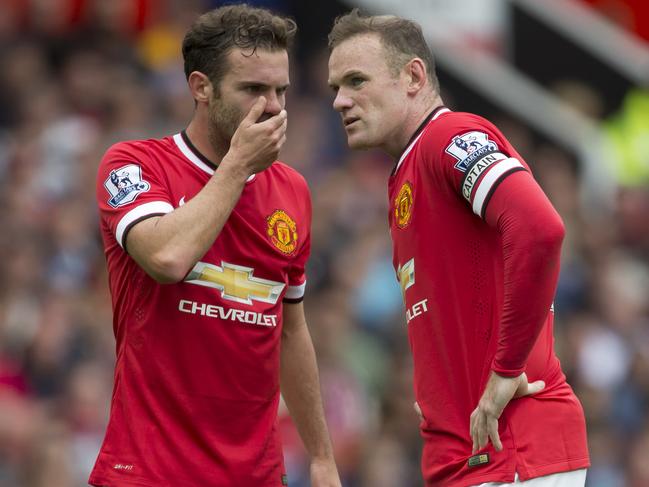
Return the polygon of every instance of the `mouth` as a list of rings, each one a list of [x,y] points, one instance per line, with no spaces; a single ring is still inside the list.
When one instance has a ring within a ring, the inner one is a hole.
[[[343,121],[344,127],[347,128],[354,123],[360,120],[360,118],[356,117],[347,117],[343,119]]]

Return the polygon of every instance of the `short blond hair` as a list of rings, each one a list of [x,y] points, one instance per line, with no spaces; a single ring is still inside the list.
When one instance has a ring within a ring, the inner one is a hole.
[[[357,8],[346,14],[339,16],[335,21],[328,38],[329,49],[332,50],[342,42],[358,35],[367,34],[377,34],[388,54],[388,65],[395,75],[411,60],[416,57],[422,59],[426,68],[428,78],[435,92],[439,92],[439,84],[435,70],[434,58],[426,42],[420,25],[416,22],[392,15],[366,16],[361,14]]]

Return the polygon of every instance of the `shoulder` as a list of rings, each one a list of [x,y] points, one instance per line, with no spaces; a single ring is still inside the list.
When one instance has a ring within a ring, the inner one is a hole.
[[[103,159],[108,161],[116,159],[130,159],[141,158],[148,159],[150,154],[157,151],[164,151],[169,145],[169,138],[161,139],[148,139],[121,141],[114,144],[107,149],[104,155]]]
[[[473,125],[484,126],[492,124],[487,119],[479,115],[473,113],[456,111],[451,111],[439,117],[440,124],[446,124],[450,127],[463,127]]]
[[[454,163],[460,163],[474,159],[478,159],[482,156],[495,151],[510,152],[510,147],[502,133],[488,120],[478,115],[465,112],[447,112],[434,121],[427,127],[423,142],[429,150],[443,159],[447,158]]]
[[[272,175],[289,181],[293,185],[299,188],[302,188],[308,191],[308,184],[304,176],[295,169],[287,164],[280,161],[276,161],[271,165]]]
[[[122,171],[141,175],[147,173],[150,177],[151,173],[160,174],[160,170],[164,172],[163,166],[160,161],[165,159],[164,153],[169,153],[170,145],[169,138],[157,139],[133,140],[117,142],[107,149],[100,162],[98,168],[98,177],[102,180],[112,173]]]
[[[168,150],[169,143],[167,139],[148,139],[146,140],[134,140],[117,142],[108,148],[102,158],[97,168],[97,183],[99,187],[112,187],[120,180],[133,183],[137,182],[148,183],[155,174],[157,178],[161,173],[162,167],[156,154]]]
[[[311,196],[309,187],[305,178],[296,170],[290,166],[280,161],[275,161],[268,170],[268,174],[272,181],[268,188],[274,188],[270,191],[278,191],[278,187],[281,194],[281,199],[287,206],[295,209],[297,214],[301,214],[305,218],[310,219],[311,211]]]
[[[481,132],[489,134],[499,134],[499,132],[493,124],[485,118],[475,114],[464,112],[447,112],[432,122],[426,129],[424,136],[428,143],[437,141],[440,145],[446,144],[455,137],[472,132]]]

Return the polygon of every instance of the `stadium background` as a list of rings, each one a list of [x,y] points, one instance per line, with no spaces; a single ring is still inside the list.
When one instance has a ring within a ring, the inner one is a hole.
[[[353,5],[369,4],[368,12],[392,12],[420,20],[437,55],[444,100],[453,109],[477,112],[495,121],[526,159],[567,224],[562,271],[556,301],[556,346],[565,371],[586,409],[592,465],[587,487],[649,486],[649,211],[649,9],[645,0],[545,0],[416,0],[359,2],[268,0],[249,3],[273,7],[294,16],[300,27],[292,68],[292,85],[288,102],[289,137],[281,158],[301,171],[310,183],[314,201],[313,247],[306,301],[309,322],[318,354],[325,405],[343,483],[348,487],[419,487],[419,439],[412,404],[411,369],[400,296],[391,267],[386,218],[386,182],[392,163],[379,153],[348,153],[338,117],[331,109],[332,95],[326,85],[326,36],[333,18]],[[206,0],[0,0],[0,450],[0,487],[83,487],[103,436],[111,394],[114,354],[109,293],[94,204],[95,170],[103,151],[116,140],[159,136],[180,131],[191,117],[192,105],[183,77],[179,52],[180,38],[196,14],[218,3]],[[290,487],[308,486],[305,456],[289,419],[281,412]]]

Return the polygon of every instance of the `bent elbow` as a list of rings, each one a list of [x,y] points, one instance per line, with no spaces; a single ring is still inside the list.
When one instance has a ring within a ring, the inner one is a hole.
[[[565,227],[559,215],[555,215],[555,217],[532,229],[530,229],[530,234],[534,242],[534,248],[540,250],[544,253],[551,254],[560,254],[561,248],[566,232]]]
[[[191,268],[190,264],[185,262],[179,257],[170,252],[159,252],[150,256],[149,266],[145,269],[150,276],[157,282],[161,284],[172,284],[180,282],[186,277]]]
[[[557,215],[546,227],[544,234],[544,238],[547,240],[548,244],[560,247],[565,237],[566,233],[565,225],[560,217]]]

